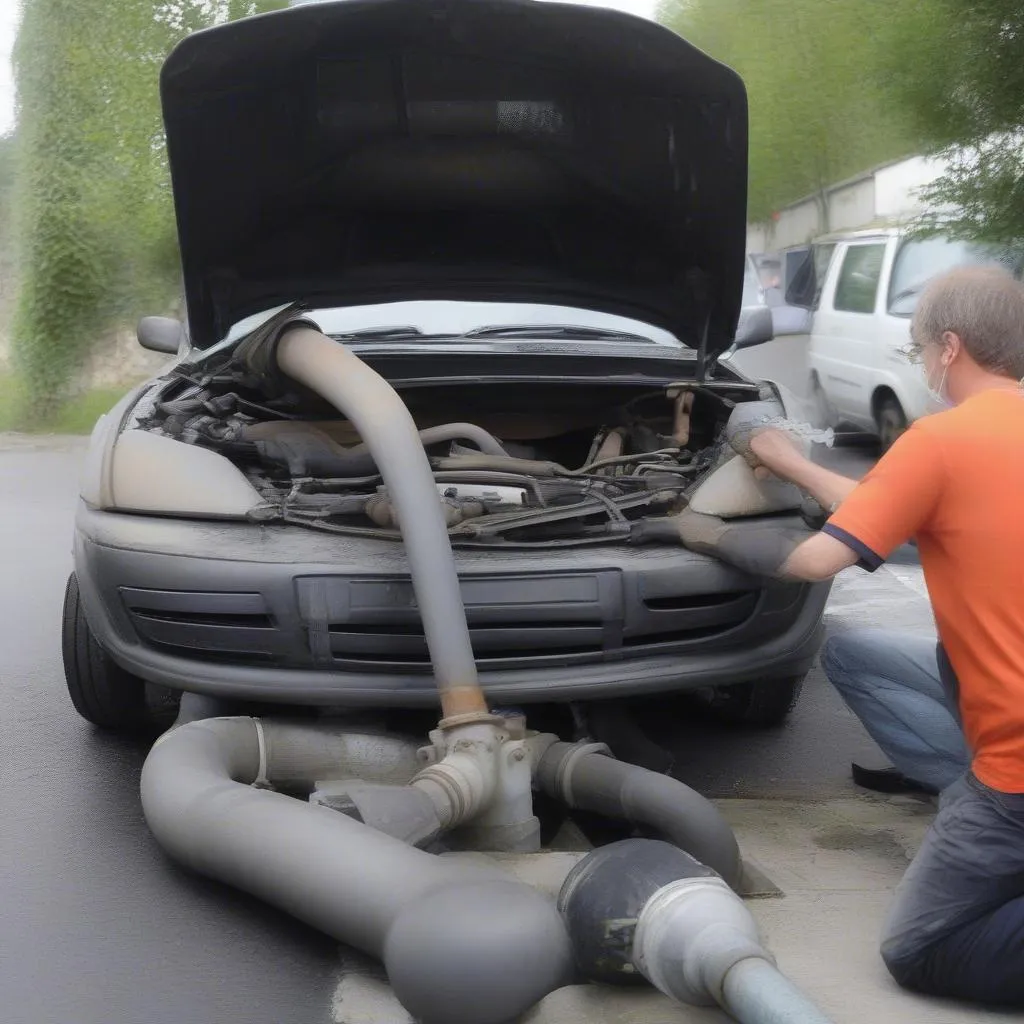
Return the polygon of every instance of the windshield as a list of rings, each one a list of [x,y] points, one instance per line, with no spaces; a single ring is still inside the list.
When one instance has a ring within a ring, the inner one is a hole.
[[[361,342],[416,341],[475,339],[521,341],[567,340],[648,343],[676,348],[686,347],[671,333],[636,320],[583,309],[539,304],[433,301],[407,301],[374,305],[310,310],[309,315],[326,334],[337,336],[357,336]],[[243,319],[233,326],[222,344],[227,344],[249,333],[284,307],[280,306]]]
[[[1024,246],[1000,245],[953,240],[939,237],[906,240],[901,246],[895,258],[889,289],[888,311],[893,316],[912,317],[921,293],[929,280],[938,275],[961,266],[1001,265],[1019,278],[1024,257]]]

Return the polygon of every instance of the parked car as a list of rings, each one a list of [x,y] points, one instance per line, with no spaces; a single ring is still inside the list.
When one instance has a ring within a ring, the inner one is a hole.
[[[741,79],[663,27],[599,8],[495,1],[484,4],[391,1],[306,5],[192,34],[170,55],[162,71],[162,97],[188,308],[186,324],[149,317],[140,324],[139,341],[176,359],[168,371],[132,392],[96,425],[86,460],[64,616],[64,656],[68,690],[79,712],[99,727],[150,727],[184,690],[235,701],[334,706],[429,707],[438,699],[401,539],[373,460],[351,422],[270,365],[249,360],[250,343],[300,314],[387,378],[416,419],[446,510],[482,685],[495,703],[573,702],[700,688],[726,717],[770,724],[787,714],[818,648],[827,586],[762,580],[676,546],[631,544],[632,525],[673,509],[719,458],[730,410],[758,401],[771,416],[786,413],[777,392],[718,361],[730,347],[768,340],[772,331],[761,310],[742,312],[746,207],[746,103]],[[680,392],[694,394],[688,429],[679,433]]]
[[[885,451],[914,420],[936,410],[919,367],[908,359],[909,322],[925,284],[937,274],[964,265],[1002,264],[1019,276],[1022,265],[1022,251],[1019,247],[990,245],[949,239],[941,236],[921,237],[894,229],[837,234],[791,252],[801,263],[789,285],[788,300],[814,310],[809,335],[809,366],[821,417],[833,425],[848,424],[877,433]]]

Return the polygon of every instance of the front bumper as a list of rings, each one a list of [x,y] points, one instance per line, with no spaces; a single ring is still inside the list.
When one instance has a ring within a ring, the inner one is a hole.
[[[86,616],[101,645],[127,671],[172,688],[227,698],[311,705],[430,707],[437,697],[401,544],[322,533],[287,526],[197,521],[96,512],[81,504],[76,521],[75,563]],[[606,546],[558,550],[457,550],[456,557],[482,685],[494,703],[586,701],[798,675],[808,670],[818,649],[828,585],[768,584],[681,548]]]

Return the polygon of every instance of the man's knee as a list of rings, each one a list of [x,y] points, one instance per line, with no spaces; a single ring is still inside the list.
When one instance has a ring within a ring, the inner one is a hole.
[[[898,948],[883,940],[880,951],[882,959],[891,976],[901,987],[914,991],[929,992],[930,957],[928,948],[924,944],[902,943]]]
[[[902,988],[928,995],[947,997],[1000,1006],[1024,1007],[1024,895],[938,938],[920,933],[891,934],[882,941],[881,956],[891,976]]]
[[[876,651],[880,638],[878,631],[863,629],[845,631],[829,636],[822,650],[822,665],[828,680],[841,689],[867,670],[872,652]]]

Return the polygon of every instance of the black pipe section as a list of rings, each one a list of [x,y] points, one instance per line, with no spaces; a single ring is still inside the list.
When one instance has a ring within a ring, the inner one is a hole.
[[[578,745],[559,742],[551,745],[539,762],[535,779],[544,792],[576,809],[585,810],[647,828],[713,869],[734,889],[740,882],[742,866],[738,845],[731,828],[712,803],[682,782],[617,760],[602,752],[587,752]]]
[[[565,878],[558,899],[558,906],[566,922],[572,944],[577,972],[589,980],[612,984],[644,984],[646,980],[633,963],[633,940],[639,915],[651,897],[665,885],[683,878],[712,876],[714,872],[674,845],[661,841],[635,838],[620,841],[598,848],[579,861]]]

